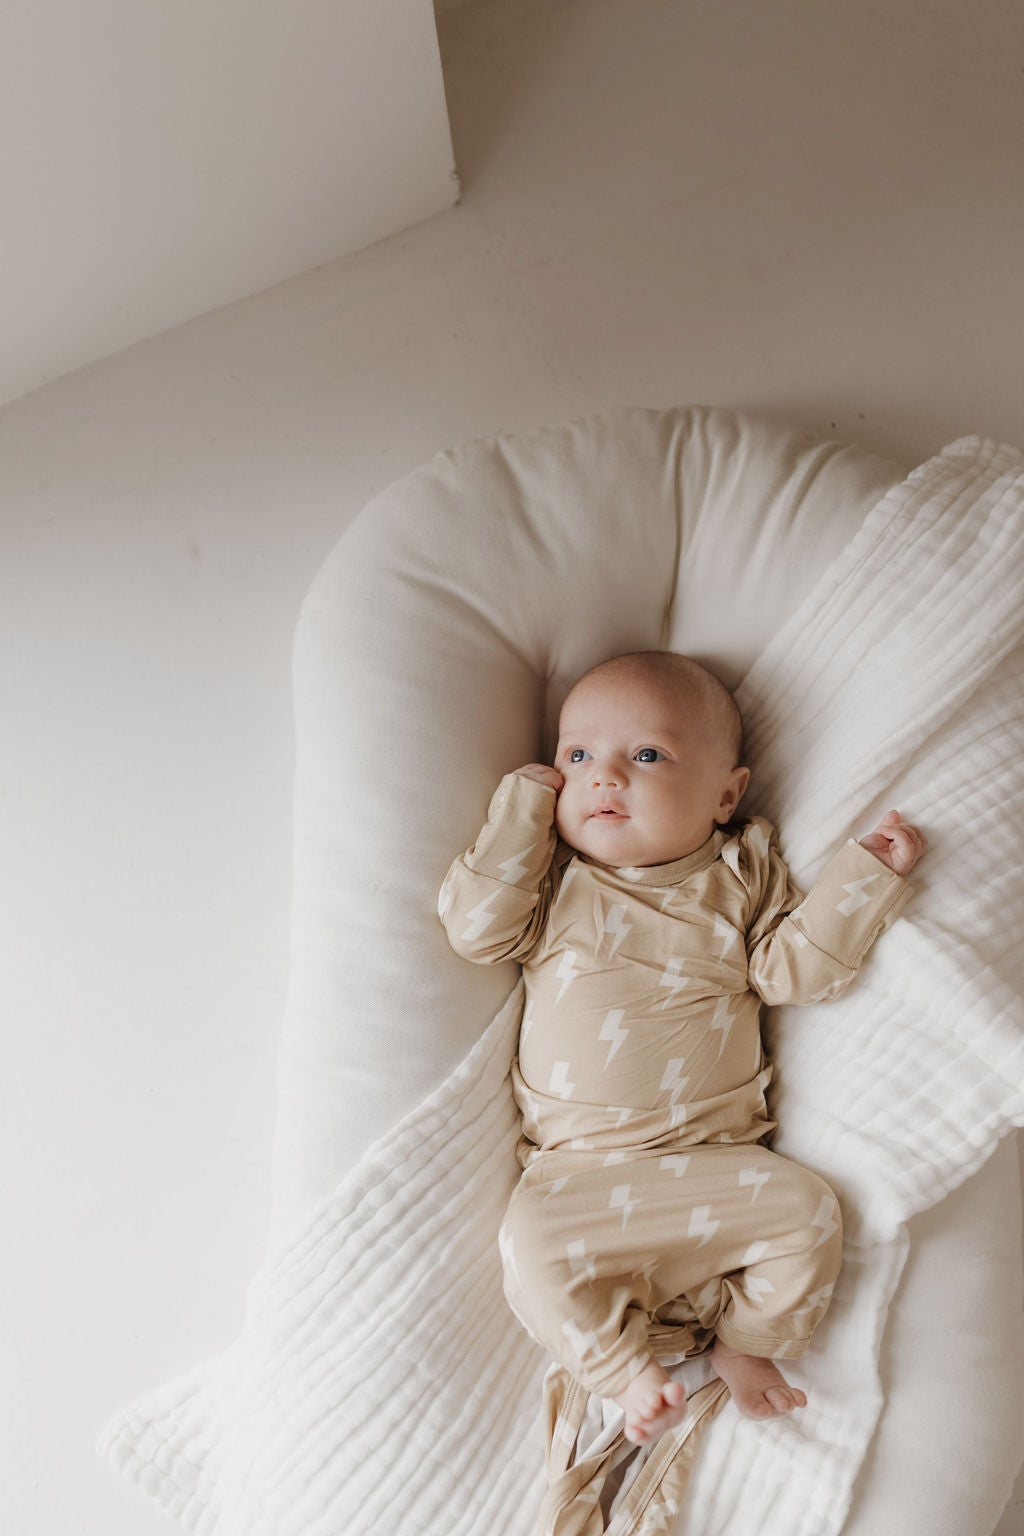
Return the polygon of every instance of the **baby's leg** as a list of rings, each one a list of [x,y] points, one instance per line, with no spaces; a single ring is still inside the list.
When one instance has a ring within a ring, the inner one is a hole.
[[[717,1219],[721,1226],[708,1246],[710,1250],[721,1244],[722,1282],[693,1299],[703,1322],[717,1334],[711,1359],[743,1415],[757,1420],[782,1415],[807,1404],[804,1393],[787,1382],[775,1361],[800,1357],[828,1306],[841,1261],[841,1230],[838,1204],[830,1188],[812,1172],[758,1146],[709,1149],[712,1169],[721,1168],[723,1188],[715,1199],[709,1188],[708,1224]]]
[[[500,1234],[506,1296],[514,1312],[533,1337],[586,1388],[602,1397],[629,1400],[628,1412],[638,1425],[641,1417],[659,1414],[659,1404],[647,1402],[654,1383],[663,1409],[677,1408],[675,1388],[661,1400],[663,1371],[654,1366],[648,1342],[652,1260],[657,1251],[654,1235],[643,1219],[642,1181],[649,1171],[586,1154],[546,1153],[528,1168],[513,1195]]]
[[[746,1212],[734,1199],[731,1219],[738,1224],[727,1240],[733,1256],[723,1272],[720,1314],[714,1326],[717,1337],[731,1352],[719,1351],[724,1367],[735,1375],[735,1356],[752,1356],[766,1360],[793,1359],[803,1354],[828,1306],[841,1261],[842,1233],[838,1203],[829,1187],[813,1172],[760,1147],[728,1149],[744,1193]]]

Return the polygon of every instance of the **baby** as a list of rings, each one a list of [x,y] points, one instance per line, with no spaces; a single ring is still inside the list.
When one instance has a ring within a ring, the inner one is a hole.
[[[760,1004],[807,1003],[838,995],[850,983],[873,940],[898,915],[909,891],[904,879],[926,848],[924,835],[891,811],[872,834],[839,850],[805,899],[793,887],[767,821],[733,822],[746,782],[739,711],[725,687],[696,662],[670,652],[646,652],[614,658],[583,675],[564,701],[554,767],[531,763],[502,779],[476,844],[452,865],[442,890],[440,912],[451,945],[468,960],[521,960],[527,998],[512,1081],[524,1122],[519,1154],[523,1170],[500,1235],[507,1298],[520,1321],[585,1388],[622,1405],[627,1439],[642,1445],[682,1420],[686,1394],[655,1355],[664,1338],[682,1339],[689,1354],[708,1348],[741,1413],[756,1419],[782,1415],[807,1402],[774,1362],[802,1355],[829,1302],[841,1259],[839,1204],[824,1181],[763,1145],[775,1126],[764,1103],[771,1072],[760,1042]]]

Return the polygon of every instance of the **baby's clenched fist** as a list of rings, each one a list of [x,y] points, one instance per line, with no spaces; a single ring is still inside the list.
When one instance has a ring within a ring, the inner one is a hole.
[[[885,815],[877,828],[870,834],[860,840],[861,844],[892,871],[902,876],[908,875],[927,848],[927,840],[923,832],[917,827],[902,821],[897,811],[890,811]]]

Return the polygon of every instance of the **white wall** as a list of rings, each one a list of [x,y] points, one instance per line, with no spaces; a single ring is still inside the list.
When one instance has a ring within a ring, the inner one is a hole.
[[[161,331],[363,247],[454,204],[457,193],[431,0],[111,0],[6,0],[0,66],[0,219],[2,223],[0,402]]]
[[[1020,254],[1024,241],[1019,103],[1024,17],[1001,0],[892,7],[892,2],[695,5],[668,0],[518,0],[512,8],[484,1],[445,13],[441,37],[464,199],[461,207],[382,245],[143,345],[28,397],[0,414],[0,706],[5,727],[0,812],[3,851],[5,1241],[2,1379],[13,1404],[0,1473],[0,1524],[22,1536],[154,1536],[171,1528],[92,1454],[92,1440],[114,1407],[230,1342],[261,1247],[267,1210],[275,1046],[286,978],[290,840],[290,635],[303,592],[348,519],[371,493],[440,448],[468,438],[620,405],[708,401],[765,410],[913,463],[970,430],[1024,444]]]

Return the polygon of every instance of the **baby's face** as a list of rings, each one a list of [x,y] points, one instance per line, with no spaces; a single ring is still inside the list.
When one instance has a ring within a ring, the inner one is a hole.
[[[565,778],[557,800],[555,821],[559,834],[569,845],[597,861],[612,866],[647,866],[673,862],[699,849],[717,825],[731,819],[747,781],[747,770],[730,763],[729,744],[708,730],[699,706],[680,706],[679,694],[654,682],[621,676],[583,681],[570,694],[563,709],[555,765]]]

